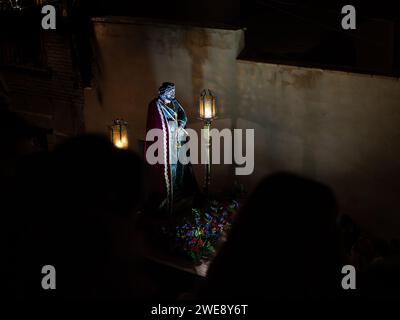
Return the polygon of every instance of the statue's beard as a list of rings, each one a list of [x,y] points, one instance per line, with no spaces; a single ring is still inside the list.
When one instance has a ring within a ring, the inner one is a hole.
[[[176,101],[175,97],[162,97],[162,99],[165,104],[174,103]]]

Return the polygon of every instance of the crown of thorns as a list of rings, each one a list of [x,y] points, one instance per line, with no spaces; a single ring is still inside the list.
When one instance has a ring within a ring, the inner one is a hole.
[[[167,92],[173,89],[175,89],[175,84],[173,83],[168,82],[164,82],[159,88],[159,93],[160,95],[164,95]]]

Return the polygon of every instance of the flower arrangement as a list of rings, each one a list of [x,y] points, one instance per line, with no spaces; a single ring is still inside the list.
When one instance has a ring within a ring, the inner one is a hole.
[[[195,262],[200,262],[200,260],[210,258],[215,252],[220,242],[224,240],[227,232],[231,225],[234,216],[239,208],[239,204],[237,201],[233,201],[225,203],[221,203],[216,201],[212,201],[210,207],[206,210],[192,209],[192,217],[183,219],[183,224],[176,226],[174,241],[174,246],[178,251],[182,252],[188,257]]]

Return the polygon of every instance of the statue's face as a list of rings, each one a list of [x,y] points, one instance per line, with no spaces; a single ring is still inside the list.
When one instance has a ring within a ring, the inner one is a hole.
[[[162,99],[168,103],[175,99],[175,88],[173,88],[171,89],[166,91],[161,97]]]

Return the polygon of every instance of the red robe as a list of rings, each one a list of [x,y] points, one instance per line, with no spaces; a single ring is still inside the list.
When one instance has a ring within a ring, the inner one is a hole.
[[[147,163],[147,171],[148,181],[150,182],[149,189],[149,201],[152,210],[160,210],[170,212],[172,206],[173,190],[171,174],[169,147],[169,131],[167,122],[160,107],[160,100],[157,98],[150,102],[148,109],[146,133],[150,130],[155,128],[163,130],[163,135],[162,152],[164,161],[163,165],[158,163],[151,165]],[[145,141],[144,148],[144,154],[146,154],[148,148],[153,142],[149,142]]]

